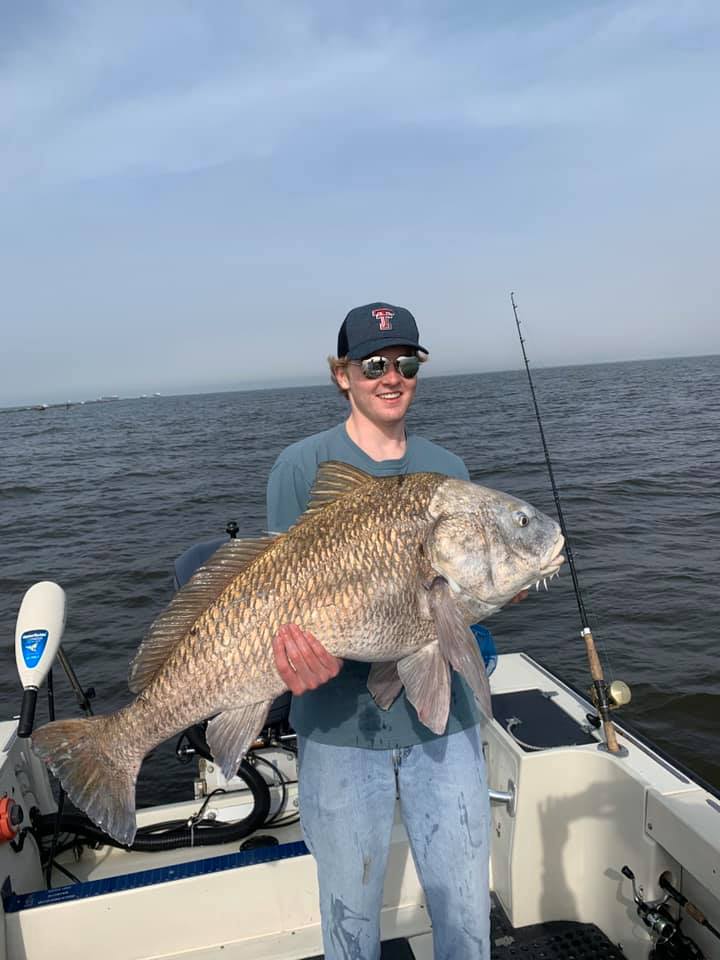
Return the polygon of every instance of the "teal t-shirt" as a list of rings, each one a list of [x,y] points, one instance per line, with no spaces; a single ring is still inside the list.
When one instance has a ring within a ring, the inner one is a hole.
[[[403,691],[387,712],[377,707],[366,687],[370,664],[347,660],[337,677],[315,690],[293,698],[290,720],[296,732],[311,739],[331,744],[383,749],[409,746],[436,738],[435,734],[422,724]],[[291,445],[282,452],[272,468],[267,487],[268,531],[285,532],[305,510],[319,464],[331,460],[346,462],[376,476],[384,476],[429,471],[467,480],[469,476],[466,466],[460,458],[432,442],[413,435],[407,438],[406,453],[401,459],[374,461],[349,438],[344,423]],[[450,712],[446,734],[453,733],[478,723],[479,713],[472,692],[460,675],[453,671]]]

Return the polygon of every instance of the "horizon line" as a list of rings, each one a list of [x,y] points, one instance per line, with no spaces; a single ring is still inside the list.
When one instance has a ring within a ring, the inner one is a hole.
[[[301,378],[301,382],[285,379],[262,381],[251,381],[244,385],[225,387],[193,389],[169,392],[135,393],[124,395],[104,394],[100,396],[78,400],[69,400],[48,402],[40,401],[8,404],[0,403],[0,412],[7,412],[58,408],[69,405],[75,406],[99,403],[110,403],[141,399],[161,399],[194,396],[208,396],[217,394],[289,389],[318,386],[333,386],[329,379],[321,379],[319,375],[312,374]],[[620,364],[661,362],[669,360],[683,360],[720,357],[720,352],[707,354],[671,355],[656,357],[628,358],[590,362],[586,361],[575,363],[547,364],[538,363],[530,365],[533,370],[550,370],[574,367],[606,366]],[[517,367],[497,369],[427,373],[423,375],[423,380],[447,377],[498,375],[512,373],[522,373],[525,369],[523,364]]]

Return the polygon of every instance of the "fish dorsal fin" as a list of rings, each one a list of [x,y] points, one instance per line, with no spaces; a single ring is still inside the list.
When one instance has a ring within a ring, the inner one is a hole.
[[[191,578],[177,593],[169,605],[154,621],[131,662],[128,682],[130,690],[137,694],[148,685],[164,664],[176,644],[187,632],[206,609],[222,592],[228,584],[275,541],[276,537],[264,537],[250,540],[233,539],[224,544],[212,555],[208,561],[197,569]]]
[[[351,465],[337,461],[326,461],[319,465],[314,483],[311,489],[307,509],[298,520],[298,523],[313,515],[329,504],[363,487],[377,479],[370,474]]]

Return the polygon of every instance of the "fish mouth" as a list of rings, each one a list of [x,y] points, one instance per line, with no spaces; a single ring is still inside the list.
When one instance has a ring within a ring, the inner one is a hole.
[[[563,539],[558,547],[556,547],[556,552],[547,563],[540,571],[536,579],[527,584],[523,589],[528,590],[534,585],[536,590],[538,590],[542,581],[545,590],[548,591],[548,582],[554,578],[559,576],[560,569],[566,558],[561,552],[564,541]]]

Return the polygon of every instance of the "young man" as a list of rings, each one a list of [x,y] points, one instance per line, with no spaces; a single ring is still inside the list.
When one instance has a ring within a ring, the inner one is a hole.
[[[435,960],[489,960],[489,801],[477,710],[472,694],[458,673],[453,673],[451,708],[446,732],[439,737],[424,726],[402,693],[387,712],[376,706],[366,687],[370,664],[337,660],[300,624],[286,625],[273,641],[278,672],[294,695],[290,720],[298,736],[301,820],[305,839],[317,862],[325,960],[378,960],[380,953],[380,916],[385,872],[397,795],[432,922]],[[378,476],[429,471],[469,480],[466,466],[457,456],[418,436],[405,434],[405,418],[415,393],[420,365],[426,357],[412,314],[404,308],[378,302],[350,310],[339,332],[337,357],[329,359],[333,379],[349,401],[350,414],[343,424],[294,444],[280,454],[268,480],[268,530],[284,531],[304,512],[319,463],[338,459]]]

